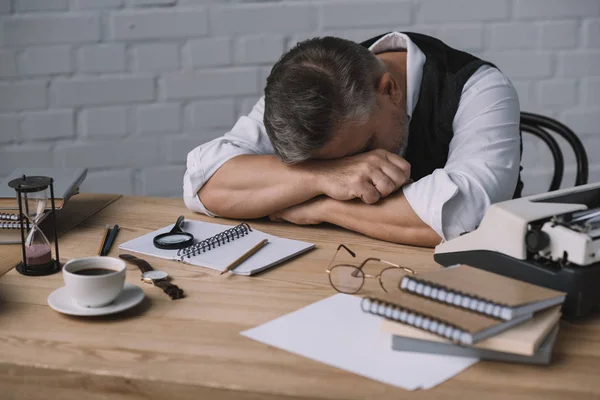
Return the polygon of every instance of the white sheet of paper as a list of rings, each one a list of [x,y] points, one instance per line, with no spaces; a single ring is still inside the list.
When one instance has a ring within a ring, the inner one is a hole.
[[[462,371],[478,361],[478,359],[428,354],[393,351],[391,347],[391,335],[380,330],[381,318],[364,312],[360,308],[361,297],[337,294],[264,324],[241,333],[242,335],[255,340],[371,379],[409,390],[428,389],[441,383]]]

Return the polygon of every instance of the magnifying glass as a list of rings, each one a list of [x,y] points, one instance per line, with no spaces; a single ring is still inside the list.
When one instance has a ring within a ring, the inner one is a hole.
[[[169,232],[163,233],[158,235],[153,238],[153,242],[155,247],[161,249],[165,249],[169,250],[180,249],[190,246],[194,243],[194,237],[193,235],[182,230],[181,225],[184,220],[184,216],[180,216],[177,220],[173,228]]]

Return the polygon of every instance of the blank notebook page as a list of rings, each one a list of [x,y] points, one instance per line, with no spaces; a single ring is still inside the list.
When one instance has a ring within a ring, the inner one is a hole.
[[[157,234],[169,232],[174,225],[170,225],[127,242],[119,246],[120,249],[172,260],[180,260],[186,263],[221,271],[255,245],[265,238],[270,241],[256,253],[241,263],[238,267],[234,269],[233,273],[243,275],[251,275],[271,267],[315,247],[310,243],[277,237],[254,229],[244,236],[231,241],[189,258],[184,255],[182,260],[177,254],[178,250],[165,250],[154,247],[153,239]],[[229,225],[218,224],[186,220],[183,225],[183,231],[193,234],[196,243],[234,227]]]

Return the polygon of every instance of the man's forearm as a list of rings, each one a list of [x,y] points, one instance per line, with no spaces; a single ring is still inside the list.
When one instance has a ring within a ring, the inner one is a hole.
[[[231,218],[260,218],[281,210],[306,201],[320,194],[314,182],[313,175],[310,170],[300,165],[290,166],[281,163],[275,156],[267,155],[241,155],[228,161],[222,166],[218,170],[198,192],[200,199],[208,210],[220,216]]]
[[[349,201],[339,201],[324,197],[319,207],[320,220],[334,224],[366,235],[375,238],[392,242],[411,245],[433,247],[441,242],[441,237],[418,217],[406,199],[402,192],[398,192],[371,205],[355,200]]]

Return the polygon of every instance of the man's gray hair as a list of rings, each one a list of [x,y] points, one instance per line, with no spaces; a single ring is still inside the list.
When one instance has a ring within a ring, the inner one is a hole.
[[[385,69],[385,65],[366,48],[352,41],[333,37],[310,39],[300,43],[281,57],[274,66],[267,80],[265,91],[265,103],[264,124],[276,155],[283,163],[292,164],[308,160],[314,151],[324,146],[331,137],[334,129],[341,123],[352,120],[362,124],[367,121],[376,104],[376,90],[379,80]]]

